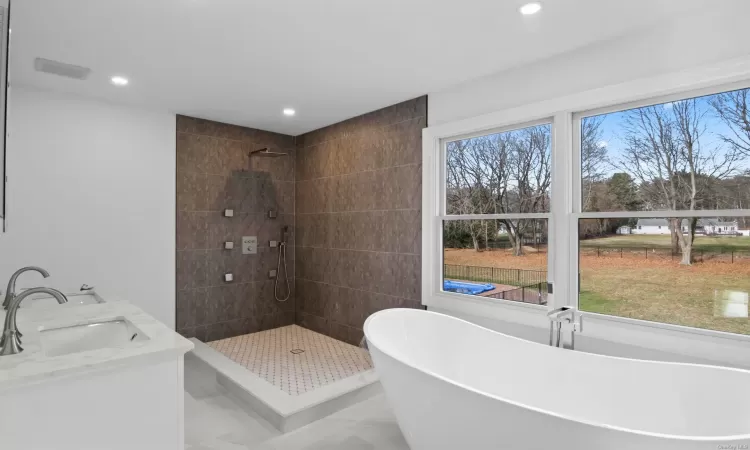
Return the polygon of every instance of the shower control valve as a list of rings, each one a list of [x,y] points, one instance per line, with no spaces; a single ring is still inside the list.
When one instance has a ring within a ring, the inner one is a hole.
[[[242,236],[242,254],[257,254],[258,250],[258,241],[257,236]]]

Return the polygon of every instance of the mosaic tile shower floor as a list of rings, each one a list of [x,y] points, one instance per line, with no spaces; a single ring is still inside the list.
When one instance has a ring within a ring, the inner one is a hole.
[[[292,325],[270,330],[214,341],[206,343],[211,347],[270,383],[290,395],[300,395],[320,387],[371,369],[373,365],[369,353],[365,350],[298,326]]]

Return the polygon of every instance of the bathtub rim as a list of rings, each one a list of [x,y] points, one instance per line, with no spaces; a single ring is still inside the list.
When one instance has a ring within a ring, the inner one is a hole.
[[[631,433],[648,437],[680,441],[708,442],[721,441],[727,441],[750,440],[750,433],[738,435],[716,436],[702,436],[676,435],[638,430],[582,419],[554,412],[508,399],[482,391],[426,369],[417,367],[413,364],[384,351],[377,341],[370,338],[372,322],[380,316],[395,315],[399,313],[440,316],[476,327],[504,337],[547,347],[546,345],[500,332],[483,326],[470,321],[449,315],[432,311],[408,308],[393,308],[376,312],[369,316],[364,323],[363,330],[369,347],[371,345],[381,352],[400,363],[420,372],[455,386],[494,400],[504,402],[511,405],[568,421],[619,432]],[[750,371],[743,369],[704,364],[647,360],[643,359],[621,357],[583,352],[592,357],[600,358],[633,361],[650,364],[702,367],[720,370],[740,372],[750,377]],[[557,351],[570,351],[558,347]]]

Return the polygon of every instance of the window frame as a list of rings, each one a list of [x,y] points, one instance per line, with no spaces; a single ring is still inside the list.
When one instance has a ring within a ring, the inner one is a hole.
[[[644,218],[665,217],[750,216],[750,210],[660,211],[634,211],[597,213],[581,212],[580,121],[583,117],[750,87],[750,56],[687,70],[646,78],[516,107],[471,118],[432,126],[423,130],[422,304],[429,308],[481,319],[489,319],[547,328],[546,310],[562,306],[578,306],[578,219],[610,217]],[[486,215],[471,216],[445,215],[445,142],[468,137],[521,128],[529,124],[548,123],[550,116],[552,125],[551,149],[552,193],[549,213]],[[496,299],[491,300],[441,291],[443,257],[442,221],[461,218],[538,218],[548,220],[548,280],[555,287],[546,307]],[[584,312],[587,317],[586,331],[582,336],[737,364],[750,364],[750,355],[743,356],[750,345],[750,336],[697,328]]]
[[[551,187],[554,182],[555,159],[554,155],[555,139],[554,117],[545,117],[521,123],[505,125],[486,130],[478,131],[448,138],[442,138],[439,143],[440,149],[439,163],[440,167],[439,182],[440,189],[439,194],[439,202],[437,222],[438,230],[438,247],[439,269],[444,266],[443,224],[447,221],[478,220],[487,219],[532,219],[547,220],[548,235],[547,240],[548,244],[547,265],[547,276],[549,280],[553,269],[551,265],[550,251],[553,247],[551,232],[552,222],[551,224],[552,212],[536,213],[471,214],[467,215],[447,215],[447,143],[453,141],[469,139],[477,137],[503,133],[540,125],[550,125],[550,149]],[[472,301],[488,302],[512,307],[517,306],[531,310],[547,310],[547,306],[517,302],[509,300],[482,297],[481,299],[473,298]],[[442,290],[442,269],[440,273],[437,293],[453,296],[459,296],[465,299],[473,296],[465,294],[451,293]],[[548,297],[548,305],[550,301]]]

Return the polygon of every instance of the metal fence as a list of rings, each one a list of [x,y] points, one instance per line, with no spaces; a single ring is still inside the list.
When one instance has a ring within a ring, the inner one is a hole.
[[[454,265],[444,264],[444,276],[445,278],[469,281],[477,281],[522,287],[536,285],[547,282],[547,271],[516,269],[472,266]]]
[[[489,242],[487,245],[486,250],[492,251],[495,250],[507,250],[513,248],[510,242],[502,241],[500,242]],[[547,252],[547,242],[531,241],[529,242],[524,242],[523,245],[524,247],[528,247],[535,248],[536,252],[543,253]]]
[[[590,256],[612,258],[637,258],[679,261],[682,257],[681,253],[670,248],[648,247],[582,247],[580,249],[580,256]],[[730,263],[746,262],[750,262],[750,250],[700,249],[693,249],[693,259],[697,262],[706,262],[710,261]]]
[[[487,295],[486,297],[528,303],[543,305],[547,305],[547,294],[546,283],[537,283],[539,284],[528,286],[523,286],[519,288]]]

